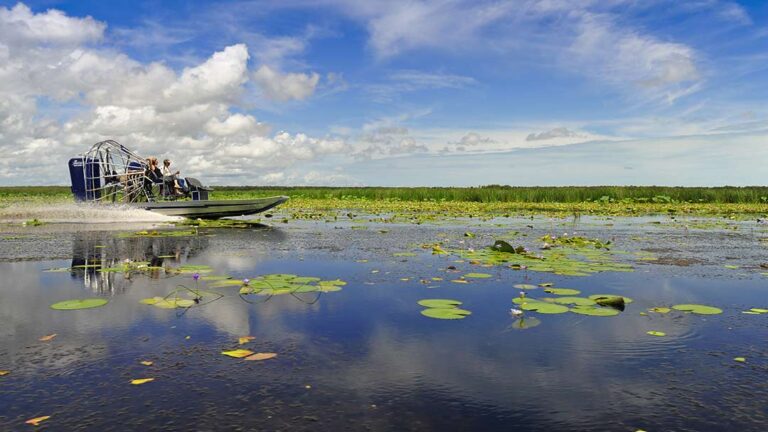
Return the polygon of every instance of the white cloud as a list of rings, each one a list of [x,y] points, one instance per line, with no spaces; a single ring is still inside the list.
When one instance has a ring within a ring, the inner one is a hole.
[[[301,100],[308,98],[314,93],[319,81],[319,75],[316,73],[307,74],[297,73],[288,73],[284,74],[266,65],[264,65],[254,72],[253,77],[255,81],[263,91],[267,98],[278,101]]]
[[[57,10],[49,10],[43,13],[34,14],[27,5],[20,3],[10,9],[0,7],[0,40],[10,42],[16,45],[38,44],[40,43],[60,45],[78,45],[83,43],[96,41],[102,38],[106,25],[96,21],[92,17],[81,18],[72,18]]]
[[[526,142],[527,141],[549,140],[555,138],[561,138],[582,137],[579,134],[564,127],[559,127],[546,131],[547,132],[533,133],[529,134],[526,138]]]
[[[205,182],[207,175],[234,183],[248,183],[254,168],[285,169],[296,163],[342,152],[347,144],[339,140],[314,138],[301,133],[292,134],[284,132],[269,136],[269,126],[258,121],[253,115],[235,112],[251,78],[248,68],[249,52],[245,44],[234,44],[214,53],[208,58],[179,72],[161,63],[141,63],[120,52],[100,45],[106,25],[89,18],[73,18],[54,10],[35,14],[23,4],[12,9],[0,8],[0,92],[0,151],[7,156],[0,159],[0,175],[8,183],[46,184],[67,182],[65,161],[100,140],[115,139],[142,154],[170,157],[185,175],[199,175]],[[274,74],[269,93],[278,100],[301,99],[311,95],[319,79],[317,74]],[[72,107],[63,118],[58,118],[57,111],[62,106]]]

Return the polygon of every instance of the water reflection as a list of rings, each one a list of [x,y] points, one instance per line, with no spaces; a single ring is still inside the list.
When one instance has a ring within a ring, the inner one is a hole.
[[[108,271],[129,264],[137,264],[145,265],[151,269],[141,272],[142,276],[157,279],[165,277],[164,265],[178,265],[197,256],[209,246],[210,238],[206,236],[164,237],[150,237],[142,236],[120,237],[110,233],[98,232],[81,232],[73,234],[72,245],[71,276],[75,279],[81,280],[86,289],[96,294],[109,295],[125,291],[131,283],[134,276],[132,272]]]

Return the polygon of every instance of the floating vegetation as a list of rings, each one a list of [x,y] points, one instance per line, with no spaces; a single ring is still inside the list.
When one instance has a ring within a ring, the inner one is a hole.
[[[544,291],[547,293],[557,295],[561,295],[568,296],[577,295],[581,293],[581,291],[575,289],[563,288],[546,288]]]
[[[671,308],[679,311],[688,312],[696,314],[707,315],[712,315],[719,314],[723,313],[722,309],[715,307],[703,305],[693,304],[681,304],[672,306]]]
[[[668,307],[654,307],[647,310],[650,312],[665,314],[671,312],[672,309]]]
[[[155,378],[142,378],[140,379],[134,379],[130,381],[130,384],[133,385],[140,385],[151,382],[155,380]]]
[[[419,301],[418,300],[418,304],[426,308],[454,308],[462,304],[462,302],[456,300],[448,299],[424,299]]]
[[[521,303],[520,308],[526,311],[532,311],[544,314],[554,314],[565,313],[571,310],[566,306],[540,301],[531,300]]]
[[[564,297],[541,299],[541,300],[554,303],[566,305],[587,306],[594,306],[596,303],[596,301],[588,298],[582,297],[564,296]]]
[[[498,240],[489,248],[474,250],[451,250],[451,252],[477,263],[487,265],[507,265],[514,269],[524,269],[540,272],[547,272],[567,276],[586,276],[599,272],[631,272],[634,268],[629,264],[619,263],[614,260],[614,255],[618,254],[609,249],[610,241],[603,242],[599,240],[576,236],[570,237],[555,237],[547,235],[540,238],[546,245],[545,249],[537,253],[532,252],[522,246],[514,246],[502,240]]]
[[[588,298],[597,301],[603,301],[613,299],[617,297],[621,298],[625,304],[629,304],[635,301],[631,298],[624,296],[619,296],[612,294],[595,294],[593,295],[588,296]]]
[[[662,337],[666,336],[666,332],[656,331],[651,330],[653,331],[647,331],[646,333],[649,335],[653,336]]]
[[[246,349],[234,349],[236,350],[223,351],[220,353],[224,355],[235,358],[244,358],[254,354],[254,352]]]
[[[744,357],[736,357],[732,359],[737,362],[742,362],[742,363],[746,362],[746,358]]]
[[[619,310],[611,308],[607,308],[596,306],[576,306],[570,309],[571,312],[583,315],[596,316],[605,317],[618,315],[620,312]]]
[[[95,308],[103,306],[107,304],[109,300],[102,298],[89,298],[85,299],[77,299],[62,301],[51,305],[50,308],[56,310],[75,310]]]
[[[521,317],[514,320],[512,324],[507,328],[514,330],[524,330],[532,328],[537,326],[541,324],[541,320],[535,317]]]
[[[42,416],[30,419],[25,421],[25,424],[28,424],[34,426],[39,426],[41,422],[45,421],[51,418],[51,416]]]
[[[203,219],[186,219],[172,223],[177,226],[194,226],[200,228],[264,228],[269,226],[262,224],[260,219],[243,220],[239,219],[217,219],[213,220]]]
[[[462,276],[465,278],[474,279],[478,279],[491,278],[492,276],[491,274],[483,273],[469,273]]]
[[[275,295],[305,293],[323,293],[340,291],[347,283],[339,279],[331,280],[323,280],[317,277],[300,276],[291,274],[269,274],[256,277],[243,282],[237,281],[241,285],[240,294],[245,295],[255,294],[256,295]]]
[[[423,299],[417,303],[427,309],[421,310],[421,314],[428,317],[438,319],[447,319],[449,320],[462,319],[471,314],[470,311],[458,308],[462,304],[460,301],[449,299]]]
[[[539,288],[535,285],[529,284],[516,284],[512,286],[518,289],[527,290]]]
[[[164,297],[157,296],[140,300],[140,303],[157,307],[163,309],[190,308],[196,306],[200,306],[217,300],[223,297],[220,293],[210,292],[195,289],[191,289],[184,286],[180,286]]]

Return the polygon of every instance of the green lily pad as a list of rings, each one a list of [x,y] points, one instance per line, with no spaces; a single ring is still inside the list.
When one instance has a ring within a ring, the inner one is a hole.
[[[462,319],[471,314],[471,312],[466,310],[455,308],[428,308],[421,311],[421,314],[428,317],[438,319]]]
[[[544,291],[551,294],[558,295],[570,296],[577,295],[581,293],[581,291],[575,289],[563,288],[546,288]]]
[[[565,306],[561,305],[538,301],[530,301],[521,304],[520,306],[522,310],[533,311],[545,314],[556,314],[568,312],[569,308]]]
[[[215,288],[221,287],[240,286],[244,285],[242,280],[232,279],[222,279],[224,280],[219,280],[209,285],[210,287]]]
[[[537,326],[541,324],[541,320],[535,317],[526,317],[524,318],[520,318],[515,320],[509,328],[516,330],[524,330],[532,328]]]
[[[291,282],[297,284],[304,284],[316,282],[320,282],[321,280],[320,278],[314,277],[298,277],[291,279]]]
[[[763,314],[768,313],[768,309],[758,308],[752,308],[751,307],[750,312],[754,312],[758,314]]]
[[[473,278],[478,279],[491,278],[492,276],[491,274],[483,273],[469,273],[464,275],[464,278]]]
[[[596,294],[594,295],[590,295],[588,298],[596,301],[601,298],[623,297],[625,303],[628,304],[633,302],[633,299],[625,296],[620,296],[613,294]]]
[[[739,362],[746,362],[746,358],[744,357],[736,357],[732,360]]]
[[[50,308],[56,310],[72,310],[87,309],[99,307],[106,305],[108,302],[108,300],[103,298],[89,298],[85,299],[78,299],[68,300],[56,303],[51,305]]]
[[[599,316],[603,317],[614,316],[618,315],[621,311],[611,308],[606,308],[595,306],[596,307],[584,306],[577,306],[570,309],[571,312],[583,315],[594,316]]]
[[[424,307],[429,308],[454,308],[462,304],[462,302],[456,300],[448,299],[423,299],[419,301],[418,300],[418,304]]]
[[[553,298],[552,301],[555,303],[566,305],[589,306],[595,306],[595,301],[588,298],[580,297],[572,297],[568,296],[566,297]]]
[[[319,285],[334,286],[343,286],[347,285],[347,282],[337,279],[335,280],[325,280],[318,282]]]
[[[512,286],[515,288],[525,290],[534,289],[539,288],[535,285],[529,284],[516,284]]]
[[[526,297],[524,298],[520,297],[516,297],[511,301],[514,303],[519,305],[523,303],[535,301],[540,301],[535,299]]]
[[[690,312],[696,314],[709,315],[720,314],[724,312],[720,309],[715,307],[703,305],[693,304],[682,304],[673,306],[671,308],[679,311]]]
[[[650,335],[659,337],[663,337],[667,335],[666,334],[665,332],[657,331],[647,331],[647,334]]]

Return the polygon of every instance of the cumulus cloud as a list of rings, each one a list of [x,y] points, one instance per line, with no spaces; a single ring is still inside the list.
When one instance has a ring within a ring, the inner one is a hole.
[[[17,45],[37,44],[42,43],[60,45],[76,45],[96,41],[102,38],[106,25],[96,21],[92,17],[78,18],[72,18],[57,10],[49,10],[44,13],[34,14],[28,6],[20,3],[10,9],[0,7],[0,40],[10,42]]]
[[[319,75],[316,73],[307,74],[297,73],[283,73],[264,65],[254,72],[253,77],[265,94],[270,99],[279,101],[300,100],[306,99],[314,93],[319,81]]]
[[[239,103],[252,79],[264,88],[266,94],[277,100],[304,99],[312,94],[319,78],[316,74],[282,74],[262,66],[252,77],[248,68],[249,52],[246,44],[233,44],[213,53],[205,60],[177,71],[162,63],[142,63],[120,52],[101,45],[107,25],[90,18],[70,17],[59,11],[33,13],[26,5],[20,4],[10,9],[0,7],[0,150],[6,157],[0,158],[0,177],[11,183],[66,183],[65,161],[100,140],[115,139],[144,155],[170,156],[186,175],[198,175],[233,183],[252,183],[254,168],[275,173],[298,162],[343,152],[347,144],[341,140],[314,138],[302,133],[280,132],[270,136],[270,127],[249,114],[237,112]]]
[[[548,131],[537,133],[531,133],[526,137],[526,141],[532,141],[547,140],[555,138],[561,138],[580,137],[581,135],[564,127],[558,127]]]
[[[384,156],[392,156],[427,152],[428,148],[424,144],[418,143],[416,139],[410,135],[407,128],[399,126],[382,126],[375,129],[366,131],[353,139],[354,143],[358,149],[353,155],[356,159],[369,159]]]

